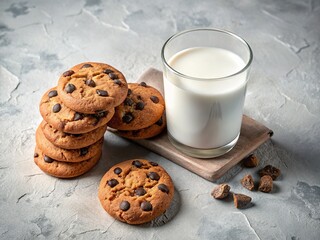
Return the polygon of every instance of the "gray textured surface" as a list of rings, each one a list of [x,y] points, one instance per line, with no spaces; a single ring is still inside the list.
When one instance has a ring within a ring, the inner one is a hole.
[[[27,1],[0,1],[0,177],[0,239],[170,239],[320,239],[320,106],[320,43],[320,0],[290,1],[131,1],[127,0],[117,1],[88,0],[46,1],[31,0]],[[159,156],[140,147],[110,134],[106,135],[102,161],[90,173],[73,180],[58,180],[44,174],[33,164],[34,132],[41,119],[38,109],[39,100],[46,89],[55,85],[59,74],[72,65],[87,60],[107,62],[123,71],[129,81],[135,81],[142,72],[149,67],[161,68],[160,49],[165,40],[175,32],[194,27],[216,27],[230,30],[244,37],[253,48],[255,58],[244,112],[275,131],[274,139],[256,150],[263,163],[272,163],[281,168],[283,175],[277,182],[274,193],[268,194],[247,191],[239,186],[239,180],[247,171],[257,176],[255,170],[244,170],[237,166],[224,180],[228,178],[233,191],[250,194],[254,204],[250,209],[236,210],[231,202],[214,201],[209,194],[215,184],[206,181]],[[97,185],[104,172],[113,164],[134,157],[142,157],[158,162],[166,168],[173,179],[180,198],[180,210],[170,222],[159,227],[148,226],[131,226],[115,221],[102,210],[97,199]]]

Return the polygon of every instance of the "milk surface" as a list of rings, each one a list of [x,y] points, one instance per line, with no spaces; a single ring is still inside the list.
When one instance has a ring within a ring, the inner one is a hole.
[[[184,50],[174,55],[169,59],[168,63],[171,67],[182,75],[172,74],[165,74],[164,88],[165,86],[166,109],[168,130],[172,137],[184,144],[196,148],[215,148],[223,146],[234,140],[239,135],[242,118],[242,112],[246,89],[246,72],[234,75],[244,68],[245,64],[243,60],[237,55],[225,49],[206,47],[198,47]]]

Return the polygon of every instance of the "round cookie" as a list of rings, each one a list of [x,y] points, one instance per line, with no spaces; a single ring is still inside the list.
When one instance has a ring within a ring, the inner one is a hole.
[[[166,127],[166,119],[164,115],[163,115],[156,123],[146,128],[135,130],[130,131],[116,130],[117,131],[113,132],[122,137],[135,140],[152,138],[161,133]]]
[[[47,140],[42,131],[40,125],[36,131],[36,143],[39,149],[41,149],[44,154],[58,161],[69,162],[80,162],[88,159],[98,154],[101,150],[104,138],[102,138],[92,145],[83,148],[77,149],[66,149],[60,148],[54,145],[48,140]]]
[[[113,217],[121,221],[131,224],[141,224],[150,221],[164,213],[169,206],[173,198],[174,192],[174,185],[168,173],[160,166],[156,163],[141,159],[133,159],[114,165],[102,178],[99,187],[98,196],[103,208]]]
[[[55,177],[62,178],[71,178],[79,176],[89,171],[99,160],[101,155],[101,151],[96,155],[89,159],[81,162],[76,163],[72,163],[64,162],[57,161],[47,156],[36,146],[34,156],[34,161],[39,168],[44,172]]]
[[[120,130],[135,130],[145,128],[152,125],[159,120],[163,113],[165,108],[165,103],[163,97],[159,91],[153,87],[149,86],[143,82],[139,84],[137,83],[129,83],[127,88],[129,88],[127,97],[122,104],[116,107],[115,113],[112,119],[108,122],[108,126],[115,129]]]
[[[107,129],[107,125],[104,125],[90,132],[82,134],[73,134],[65,133],[56,129],[53,128],[53,127],[43,120],[40,125],[40,126],[45,137],[47,139],[53,144],[58,147],[66,149],[77,149],[86,147],[93,144],[103,137],[104,137],[104,134]]]
[[[91,114],[113,108],[119,105],[125,98],[127,94],[128,88],[126,80],[124,76],[120,71],[109,65],[102,63],[90,62],[86,62],[77,65],[62,74],[58,82],[57,90],[62,101],[70,108],[76,111]]]
[[[84,133],[89,132],[104,125],[111,119],[113,115],[115,110],[112,108],[108,110],[94,114],[85,114],[77,112],[67,107],[60,99],[57,92],[56,88],[52,88],[47,91],[43,96],[40,103],[40,112],[44,120],[48,123],[54,128],[63,132],[74,134],[80,134]]]

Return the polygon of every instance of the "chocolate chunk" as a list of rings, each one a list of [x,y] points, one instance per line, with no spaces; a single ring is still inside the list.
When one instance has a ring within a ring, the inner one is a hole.
[[[96,86],[95,82],[91,79],[89,79],[85,81],[85,84],[91,87],[95,87]]]
[[[272,177],[268,175],[265,175],[261,177],[259,184],[258,190],[262,192],[268,193],[272,191],[273,187],[273,181]]]
[[[140,187],[135,190],[135,195],[140,196],[142,196],[146,194],[146,190],[142,187]]]
[[[127,201],[123,201],[119,204],[121,205],[119,206],[122,211],[126,211],[129,210],[130,206],[130,203]]]
[[[251,191],[254,189],[254,182],[252,176],[249,174],[245,175],[241,180],[241,182],[242,186]]]
[[[122,121],[125,123],[130,123],[134,118],[132,114],[132,113],[129,112],[127,113],[122,117]]]
[[[255,155],[252,154],[250,155],[243,160],[243,165],[248,168],[252,168],[257,166],[259,164],[259,160],[258,159]]]
[[[128,89],[127,96],[128,96],[132,94],[132,90],[130,89]]]
[[[121,80],[117,79],[114,79],[114,83],[120,86],[122,85],[122,84]]]
[[[118,175],[122,172],[122,169],[118,167],[117,166],[114,170],[114,173]]]
[[[143,102],[138,102],[135,107],[136,110],[143,110],[145,105]]]
[[[148,162],[153,166],[158,166],[158,163],[150,161]]]
[[[169,191],[168,187],[164,184],[159,184],[158,187],[159,190],[163,192],[168,194],[169,192]]]
[[[116,186],[116,185],[120,183],[115,179],[111,179],[107,181],[107,184],[112,188]]]
[[[51,163],[55,160],[46,155],[44,155],[44,161],[47,163]]]
[[[39,154],[35,152],[34,155],[35,159],[36,158],[40,155]]]
[[[147,174],[148,176],[151,180],[156,180],[157,182],[160,178],[161,177],[157,174],[159,173],[154,172],[150,172]]]
[[[138,100],[142,100],[142,99],[141,95],[138,95],[137,98]]]
[[[87,154],[88,152],[88,147],[83,147],[85,148],[81,148],[80,151],[80,156],[83,156]]]
[[[103,72],[103,73],[108,74],[113,72],[113,70],[109,69],[105,69]]]
[[[272,177],[273,180],[276,180],[278,176],[279,177],[281,173],[280,169],[277,168],[271,165],[268,165],[266,166],[262,169],[259,171],[260,178],[261,177],[265,175],[268,175]]]
[[[73,121],[77,121],[83,119],[84,115],[83,117],[83,114],[79,113],[76,112],[74,115]]]
[[[143,211],[152,211],[152,207],[151,203],[147,201],[143,201],[140,206]]]
[[[236,208],[244,208],[248,206],[248,205],[251,201],[252,200],[251,197],[248,196],[243,194],[235,194],[234,192],[233,196],[234,204]]]
[[[51,98],[57,96],[58,94],[56,90],[52,90],[48,93],[48,97]]]
[[[126,98],[124,102],[124,105],[131,106],[133,105],[134,101],[130,98]]]
[[[112,79],[112,80],[117,79],[117,75],[114,73],[112,72],[107,75]]]
[[[216,186],[211,193],[212,196],[216,199],[221,199],[225,198],[229,195],[230,187],[228,184],[221,184],[217,186]]]
[[[162,116],[156,123],[156,125],[161,126],[162,126],[163,122]]]
[[[104,90],[97,89],[96,92],[99,96],[106,97],[108,96],[108,92]]]
[[[147,84],[144,82],[139,83],[140,86],[147,87]]]
[[[87,63],[88,64],[84,64],[81,68],[87,68],[94,67],[92,65]]]
[[[76,89],[75,85],[74,85],[70,83],[66,85],[65,90],[67,93],[71,93]]]
[[[65,71],[63,74],[63,78],[64,77],[70,76],[75,73],[74,72],[73,70],[67,70],[69,71]]]
[[[132,163],[132,165],[133,165],[138,168],[141,168],[143,164],[142,163],[142,162],[138,160],[134,160]]]
[[[60,111],[61,109],[61,105],[58,103],[54,105],[52,109],[53,112],[56,113]]]
[[[155,103],[159,103],[159,98],[156,96],[151,96],[150,99]]]

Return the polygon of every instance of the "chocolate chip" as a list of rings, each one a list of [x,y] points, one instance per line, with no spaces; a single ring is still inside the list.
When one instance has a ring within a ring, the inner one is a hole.
[[[159,184],[158,187],[159,190],[163,192],[168,194],[169,192],[169,191],[168,187],[164,184]]]
[[[53,90],[49,92],[48,95],[49,98],[57,96],[58,94],[56,90]]]
[[[140,187],[135,190],[135,195],[140,196],[142,196],[146,194],[146,190],[142,187]]]
[[[124,105],[131,106],[133,105],[134,101],[130,98],[126,98],[124,102]]]
[[[108,74],[113,72],[113,70],[109,69],[105,69],[103,72],[103,73]]]
[[[158,166],[158,163],[157,163],[150,161],[149,163],[153,166]]]
[[[141,168],[143,164],[142,163],[142,162],[138,160],[134,160],[132,163],[132,165],[133,165],[138,168]]]
[[[138,102],[135,107],[136,110],[143,110],[145,105],[143,102]]]
[[[158,126],[162,126],[163,122],[162,116],[156,123]]]
[[[71,93],[76,89],[75,85],[74,85],[70,83],[66,85],[65,90],[67,93]]]
[[[132,113],[129,112],[127,113],[122,117],[122,121],[125,123],[130,123],[133,119],[134,118],[132,114]]]
[[[67,70],[69,71],[65,71],[63,74],[63,78],[64,77],[70,76],[75,73],[74,72],[73,70]]]
[[[39,154],[35,152],[34,155],[35,159],[36,158],[40,155]]]
[[[137,97],[138,100],[142,100],[142,98],[139,94]]]
[[[147,84],[144,82],[139,83],[140,86],[147,87]]]
[[[102,111],[95,114],[96,119],[97,118],[101,118],[105,117],[108,113],[108,111]]]
[[[83,156],[87,154],[88,152],[88,147],[83,147],[85,148],[81,148],[80,151],[80,156]]]
[[[150,99],[155,103],[159,103],[159,98],[156,96],[151,96]]]
[[[114,73],[112,72],[107,75],[112,79],[112,80],[117,79],[117,75]]]
[[[91,87],[95,87],[96,86],[95,82],[91,79],[89,79],[85,81],[85,84]]]
[[[152,211],[152,207],[151,203],[147,201],[143,201],[140,206],[143,211]]]
[[[123,201],[119,204],[121,205],[119,206],[122,211],[127,211],[130,207],[130,203],[127,201]]]
[[[127,94],[128,96],[132,94],[132,90],[130,89],[129,88]]]
[[[160,177],[156,172],[150,172],[147,174],[148,176],[151,180],[156,180],[157,182],[160,178]]]
[[[85,64],[80,68],[88,68],[93,67],[91,64]]]
[[[58,103],[54,105],[52,109],[53,112],[56,113],[60,111],[61,109],[61,105]]]
[[[76,112],[74,115],[73,121],[77,121],[83,119],[83,114],[79,113]]]
[[[116,185],[120,183],[115,179],[111,179],[107,181],[107,184],[112,188],[116,186]]]
[[[108,96],[108,92],[104,90],[97,89],[96,92],[99,96],[106,97]]]
[[[122,172],[122,169],[118,167],[117,166],[114,170],[114,173],[118,175]]]
[[[44,161],[47,163],[52,163],[54,160],[51,158],[45,155],[44,157]]]
[[[116,84],[120,86],[121,86],[122,82],[118,79],[115,79],[114,82]]]

